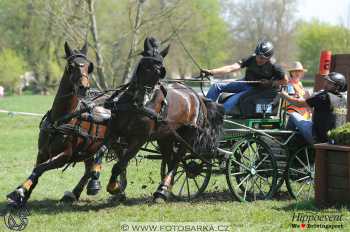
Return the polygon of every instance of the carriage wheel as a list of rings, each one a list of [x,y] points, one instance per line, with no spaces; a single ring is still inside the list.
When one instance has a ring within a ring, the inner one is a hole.
[[[204,159],[194,155],[186,155],[179,164],[179,165],[174,176],[173,181],[171,192],[172,197],[178,200],[190,200],[195,198],[199,196],[203,192],[204,192],[210,180],[212,167],[211,166],[211,160]],[[163,179],[168,172],[168,168],[166,162],[162,159],[161,168],[161,178]]]
[[[292,197],[298,200],[308,200],[312,198],[315,194],[314,185],[315,176],[314,149],[309,146],[304,146],[297,150],[290,158],[288,164],[287,177],[286,181],[287,187],[289,192]]]
[[[277,165],[273,155],[267,144],[260,139],[251,137],[253,138],[245,138],[235,143],[233,150],[233,154],[228,158],[226,166],[226,177],[229,188],[234,197],[241,202],[252,201],[271,198],[275,192],[277,183]]]
[[[278,169],[278,176],[276,188],[276,192],[280,192],[282,189],[283,184],[285,181],[287,174],[286,174],[288,159],[288,153],[285,148],[272,139],[268,137],[264,136],[262,136],[258,138],[261,138],[267,145],[268,143],[269,148],[272,152],[274,157],[275,158]]]

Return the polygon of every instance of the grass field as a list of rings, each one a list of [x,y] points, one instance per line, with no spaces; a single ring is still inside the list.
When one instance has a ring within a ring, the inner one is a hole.
[[[61,170],[53,170],[44,174],[41,178],[28,203],[31,213],[26,231],[119,231],[120,222],[212,222],[230,223],[233,231],[293,231],[291,224],[294,213],[304,213],[309,215],[327,213],[327,209],[321,211],[315,208],[313,201],[296,203],[296,201],[286,198],[278,200],[260,201],[249,203],[242,203],[232,200],[227,188],[224,176],[213,176],[206,192],[202,197],[191,202],[171,202],[164,205],[152,204],[152,195],[160,180],[159,169],[160,165],[159,161],[142,160],[137,164],[133,159],[128,170],[128,185],[126,202],[120,203],[111,200],[105,189],[111,171],[112,163],[104,163],[101,178],[103,189],[98,196],[87,196],[84,190],[79,203],[70,206],[58,204],[58,201],[66,190],[71,190],[78,181],[84,171],[81,163],[72,168],[68,168],[63,174]],[[25,116],[17,116],[11,117],[5,114],[0,114],[0,209],[4,209],[6,205],[5,196],[22,182],[30,173],[36,158],[39,117]],[[15,96],[0,99],[0,109],[41,113],[45,113],[50,107],[54,97],[48,96]],[[346,207],[338,210],[334,209],[329,210],[343,215],[343,231],[350,231],[350,214]],[[0,231],[8,231],[1,218],[0,223]],[[314,231],[310,229],[306,231]]]

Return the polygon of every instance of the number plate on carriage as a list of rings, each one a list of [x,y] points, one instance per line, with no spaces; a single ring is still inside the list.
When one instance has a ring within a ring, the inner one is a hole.
[[[256,104],[256,113],[272,113],[272,104]]]

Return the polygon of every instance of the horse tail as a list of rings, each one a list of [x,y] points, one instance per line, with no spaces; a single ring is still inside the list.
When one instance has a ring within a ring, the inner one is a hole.
[[[211,135],[216,137],[215,138],[216,140],[221,133],[223,128],[224,114],[224,109],[223,105],[217,103],[210,100],[205,99],[205,105],[207,109],[207,116],[209,125],[208,125],[211,131]]]
[[[197,140],[195,144],[195,148],[198,152],[203,153],[211,153],[215,152],[217,145],[218,147],[219,138],[223,130],[224,109],[223,106],[212,101],[205,99],[201,99],[204,103],[206,110],[206,119],[207,119],[205,124],[202,128],[198,128],[197,135]]]

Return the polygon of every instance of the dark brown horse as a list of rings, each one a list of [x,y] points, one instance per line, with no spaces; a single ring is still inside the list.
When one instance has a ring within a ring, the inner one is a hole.
[[[118,101],[113,107],[116,113],[112,120],[110,130],[110,134],[123,139],[124,147],[119,155],[117,163],[113,166],[112,173],[107,188],[108,192],[115,195],[119,194],[123,195],[126,187],[126,181],[125,174],[128,163],[137,153],[146,141],[157,140],[161,152],[167,161],[169,168],[169,172],[155,194],[155,198],[166,198],[171,187],[171,181],[178,163],[181,159],[185,149],[181,149],[177,152],[174,151],[175,144],[179,142],[179,136],[190,146],[199,153],[205,151],[210,152],[215,145],[218,128],[223,124],[223,109],[217,104],[212,102],[208,102],[201,98],[191,89],[181,84],[176,84],[169,86],[166,90],[158,84],[159,80],[163,78],[165,74],[165,69],[163,65],[163,59],[168,52],[168,48],[158,53],[158,48],[154,38],[146,38],[145,43],[144,52],[128,89],[120,96]],[[124,174],[124,178],[118,179],[120,174]],[[183,143],[182,148],[187,146]]]
[[[46,171],[61,167],[71,162],[77,162],[84,161],[85,165],[85,173],[77,185],[70,194],[64,198],[78,199],[90,176],[90,172],[94,170],[98,172],[100,168],[99,164],[93,165],[93,156],[101,147],[107,132],[107,127],[104,123],[98,124],[82,118],[79,109],[79,105],[81,105],[81,100],[85,95],[90,86],[89,81],[89,75],[93,70],[93,64],[86,58],[87,50],[86,43],[81,50],[72,50],[66,42],[65,44],[65,51],[67,63],[56,95],[51,109],[43,119],[40,125],[40,131],[38,143],[38,154],[36,164],[31,174],[26,181],[21,184],[16,190],[7,195],[8,202],[18,205],[26,203],[37,183],[40,176]],[[77,112],[76,116],[73,112]]]

